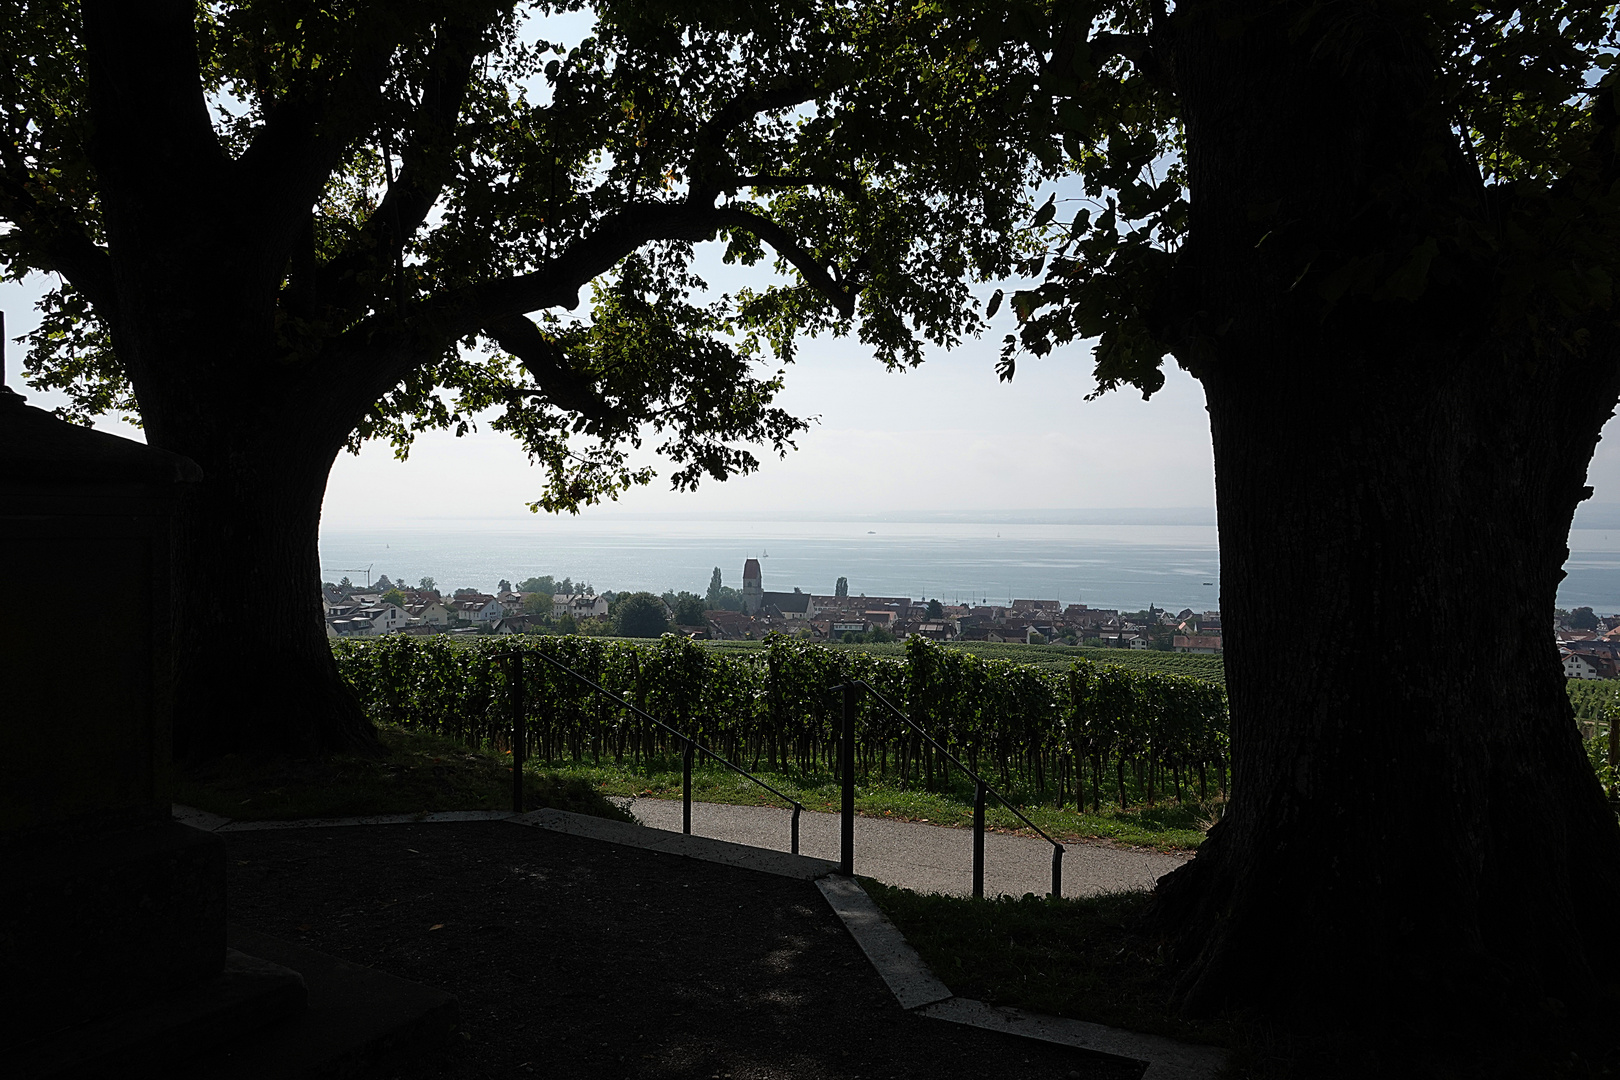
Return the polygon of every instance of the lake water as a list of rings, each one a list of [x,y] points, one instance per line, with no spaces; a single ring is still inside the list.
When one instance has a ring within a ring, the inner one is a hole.
[[[851,592],[994,604],[1031,597],[1132,611],[1146,607],[1215,609],[1221,591],[1215,526],[833,521],[710,521],[606,518],[539,519],[521,526],[468,524],[359,531],[322,531],[323,579],[365,581],[365,570],[412,582],[431,575],[443,591],[469,586],[492,592],[498,582],[548,574],[590,582],[597,590],[706,591],[713,567],[720,566],[725,585],[738,588],[745,559],[760,557],[766,590],[830,594],[839,575],[848,578]],[[1620,529],[1573,529],[1560,607],[1590,605],[1601,613],[1620,611]]]

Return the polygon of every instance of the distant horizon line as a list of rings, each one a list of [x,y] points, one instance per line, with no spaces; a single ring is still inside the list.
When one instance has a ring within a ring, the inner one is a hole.
[[[548,515],[507,515],[480,517],[463,515],[419,516],[406,521],[359,524],[336,522],[322,526],[337,532],[369,532],[441,527],[451,521],[464,525],[509,526],[546,519],[587,524],[591,518],[625,521],[805,522],[965,524],[1216,526],[1215,507],[1182,506],[1176,507],[1048,508],[917,511],[820,512],[805,510],[715,511],[624,511],[609,507],[590,509],[580,516]],[[1572,529],[1620,529],[1620,502],[1586,503],[1577,508]]]
[[[815,522],[1006,524],[1177,525],[1208,526],[1216,525],[1214,507],[992,509],[947,511],[917,511],[821,512],[802,510],[722,511],[627,511],[610,508],[594,508],[575,518],[558,515],[504,515],[479,518],[453,514],[440,517],[417,516],[410,522],[392,522],[354,526],[352,531],[374,531],[380,528],[409,527],[416,522],[435,527],[449,520],[461,523],[516,524],[545,517],[587,523],[591,517],[626,521]],[[332,528],[345,531],[352,527],[334,522]]]

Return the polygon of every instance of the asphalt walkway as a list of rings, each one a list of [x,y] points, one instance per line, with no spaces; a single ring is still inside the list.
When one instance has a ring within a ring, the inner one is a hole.
[[[854,872],[889,884],[924,892],[969,895],[972,877],[972,830],[858,816],[854,825]],[[1116,848],[1101,844],[1068,843],[1063,860],[1062,895],[1071,897],[1151,887],[1159,877],[1184,864],[1187,858],[1148,850]],[[987,833],[985,839],[985,895],[1043,895],[1051,890],[1052,846],[1040,838]],[[693,803],[693,834],[761,848],[789,851],[791,811],[784,808]],[[836,862],[839,857],[839,814],[803,811],[800,823],[800,854]],[[628,802],[630,811],[645,826],[677,832],[682,828],[682,803],[677,800],[633,799]]]

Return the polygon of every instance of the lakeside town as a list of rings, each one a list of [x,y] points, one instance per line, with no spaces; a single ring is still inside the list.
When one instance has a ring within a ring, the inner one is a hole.
[[[1153,606],[1136,613],[1042,599],[1016,599],[1005,605],[942,604],[939,600],[852,593],[842,577],[833,594],[766,590],[759,561],[750,557],[743,566],[740,590],[724,586],[721,569],[715,568],[707,594],[669,591],[658,597],[666,630],[701,640],[759,640],[776,631],[819,642],[903,641],[915,635],[942,642],[969,641],[1096,646],[1209,654],[1222,652],[1220,612],[1187,609],[1174,613]],[[502,579],[493,593],[463,587],[445,595],[431,578],[422,578],[414,587],[382,577],[362,587],[347,581],[324,584],[322,594],[329,636],[338,638],[390,634],[463,634],[574,633],[615,636],[623,629],[615,618],[619,603],[630,594],[596,590],[568,579],[535,578],[515,584]]]
[[[724,586],[721,569],[715,568],[707,595],[670,591],[657,597],[665,630],[700,640],[757,640],[778,632],[820,642],[903,641],[915,635],[941,642],[985,642],[1094,646],[1207,654],[1223,652],[1220,611],[1147,609],[1133,613],[1047,599],[1014,599],[1008,604],[943,604],[939,600],[850,593],[843,578],[833,594],[766,590],[759,560],[751,558],[744,563],[740,590]],[[337,638],[391,634],[473,634],[572,633],[613,637],[623,630],[615,619],[618,602],[632,593],[601,592],[568,579],[536,578],[516,584],[502,580],[494,593],[462,587],[445,596],[428,577],[411,586],[382,577],[362,587],[345,580],[321,587],[329,636]],[[1554,635],[1567,679],[1620,679],[1620,615],[1597,615],[1589,606],[1555,612]]]
[[[1620,678],[1620,615],[1598,615],[1589,607],[1579,607],[1567,612],[1559,609],[1555,614],[1554,631],[1566,678],[1583,680]]]

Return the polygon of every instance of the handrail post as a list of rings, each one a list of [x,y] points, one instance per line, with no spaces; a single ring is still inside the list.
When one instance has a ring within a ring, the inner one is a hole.
[[[852,681],[843,685],[843,728],[841,734],[840,760],[842,787],[840,837],[840,874],[853,877],[854,813],[854,737],[858,685]]]
[[[978,779],[975,784],[975,796],[973,816],[973,867],[972,896],[976,899],[982,899],[984,894],[984,843],[986,792],[985,783]]]
[[[795,855],[799,853],[799,834],[800,815],[801,807],[797,804],[795,804],[792,811],[791,822],[791,853]]]
[[[1056,845],[1053,852],[1052,865],[1052,884],[1051,899],[1062,899],[1062,860],[1065,849],[1060,845]]]
[[[685,748],[683,756],[683,834],[691,834],[692,830],[691,822],[692,802],[691,790],[692,782],[692,770],[694,754],[694,742],[688,737],[685,742]]]
[[[512,652],[508,657],[510,664],[510,697],[512,708],[512,740],[513,774],[512,807],[515,814],[525,813],[523,771],[526,755],[526,726],[524,692],[523,658],[521,652]]]

